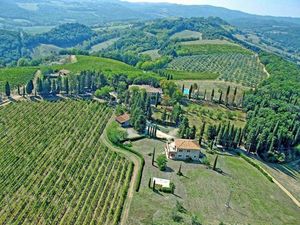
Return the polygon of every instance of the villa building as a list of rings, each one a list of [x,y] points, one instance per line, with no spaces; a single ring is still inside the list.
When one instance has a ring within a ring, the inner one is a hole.
[[[196,140],[184,139],[176,139],[175,141],[171,143],[167,143],[165,147],[166,154],[169,159],[180,160],[199,160],[201,151],[201,148],[199,144]]]

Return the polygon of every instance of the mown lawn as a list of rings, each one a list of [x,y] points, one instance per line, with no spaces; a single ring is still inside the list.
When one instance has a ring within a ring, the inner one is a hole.
[[[299,208],[273,183],[272,183],[257,170],[242,159],[235,156],[227,155],[219,155],[218,167],[223,170],[224,176],[200,164],[192,164],[176,161],[168,161],[168,168],[167,172],[161,172],[155,167],[151,166],[151,156],[147,155],[156,147],[157,154],[163,151],[164,142],[146,139],[133,143],[133,148],[139,151],[144,155],[146,162],[143,174],[142,185],[139,193],[135,193],[131,207],[129,217],[127,224],[191,224],[191,220],[192,216],[198,216],[198,221],[204,224],[218,224],[223,221],[226,224],[259,224],[263,225],[268,224],[284,224],[297,225],[300,220]],[[169,179],[176,184],[175,194],[157,193],[148,188],[148,184],[149,178],[154,176]],[[187,210],[187,213],[177,213],[175,207],[177,201],[181,202]],[[181,223],[177,223],[171,218],[174,211],[182,218]],[[180,177],[176,175],[181,162],[184,176]],[[231,208],[226,208],[225,205],[229,198],[230,192],[232,192],[230,203]],[[208,155],[208,159],[213,162],[215,155]]]

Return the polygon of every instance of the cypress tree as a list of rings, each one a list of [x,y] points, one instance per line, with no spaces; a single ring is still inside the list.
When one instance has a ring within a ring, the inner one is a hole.
[[[182,88],[182,94],[184,94],[185,87],[183,83]]]
[[[33,83],[33,81],[31,80],[27,83],[26,88],[26,93],[28,94],[32,94],[33,88],[34,88]]]
[[[23,92],[22,96],[25,97],[25,87],[23,85]]]
[[[5,93],[7,97],[10,97],[11,93],[10,85],[9,82],[6,82],[5,87]]]
[[[225,104],[228,105],[229,98],[230,90],[231,89],[229,85],[227,88],[225,100]]]
[[[218,103],[221,104],[222,103],[222,99],[223,91],[222,90],[218,91],[220,92],[219,100]]]
[[[67,76],[65,79],[64,77],[64,89],[66,94],[68,95],[69,93],[69,80]]]
[[[214,161],[213,168],[214,171],[216,171],[217,164],[218,156],[219,155],[217,155]]]
[[[152,190],[155,191],[156,189],[155,190],[156,183],[154,179]]]
[[[180,164],[179,171],[178,169],[177,175],[182,176],[183,175],[181,169],[182,171],[182,164]]]
[[[159,103],[159,93],[156,94],[155,103],[155,107],[157,107]]]
[[[155,148],[153,149],[152,158],[152,166],[154,166],[155,156]]]
[[[37,88],[37,92],[40,94],[44,93],[43,92],[43,85],[42,81],[38,76],[36,84]]]
[[[300,126],[299,126],[296,133],[294,137],[293,144],[294,145],[296,145],[300,140]]]
[[[191,99],[193,91],[193,86],[192,84],[189,90],[189,94],[188,98]]]
[[[206,94],[207,92],[205,88],[205,90],[203,99],[205,102],[206,98]]]
[[[148,187],[151,188],[151,178],[149,178],[149,180]]]
[[[236,104],[235,103],[237,92],[237,87],[235,87],[233,97],[232,104]]]
[[[214,90],[213,88],[211,95],[211,102],[213,102],[214,98]]]
[[[217,142],[218,144],[222,144],[223,135],[225,127],[222,125],[221,126],[218,133],[217,138]]]
[[[165,123],[166,122],[167,114],[166,108],[165,108],[161,117],[163,123]]]
[[[202,143],[203,137],[205,130],[206,123],[204,121],[200,130],[199,145],[203,144]]]
[[[20,89],[20,85],[18,85],[17,88],[18,95],[21,95]]]
[[[234,148],[237,148],[239,146],[239,142],[241,133],[241,128],[240,128],[236,131],[233,143]]]
[[[196,128],[194,125],[191,130],[190,137],[190,139],[195,139],[196,133]]]

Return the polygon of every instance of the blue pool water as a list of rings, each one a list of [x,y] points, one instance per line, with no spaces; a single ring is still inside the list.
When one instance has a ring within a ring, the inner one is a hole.
[[[185,95],[189,95],[189,90],[190,89],[186,88],[185,87],[183,95],[184,94]]]

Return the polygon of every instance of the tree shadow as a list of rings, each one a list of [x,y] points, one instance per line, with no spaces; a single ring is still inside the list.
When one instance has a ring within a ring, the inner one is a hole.
[[[162,172],[165,172],[170,173],[175,171],[170,167],[166,166],[165,170]]]
[[[173,194],[174,196],[178,198],[182,199],[182,197],[174,193]]]

